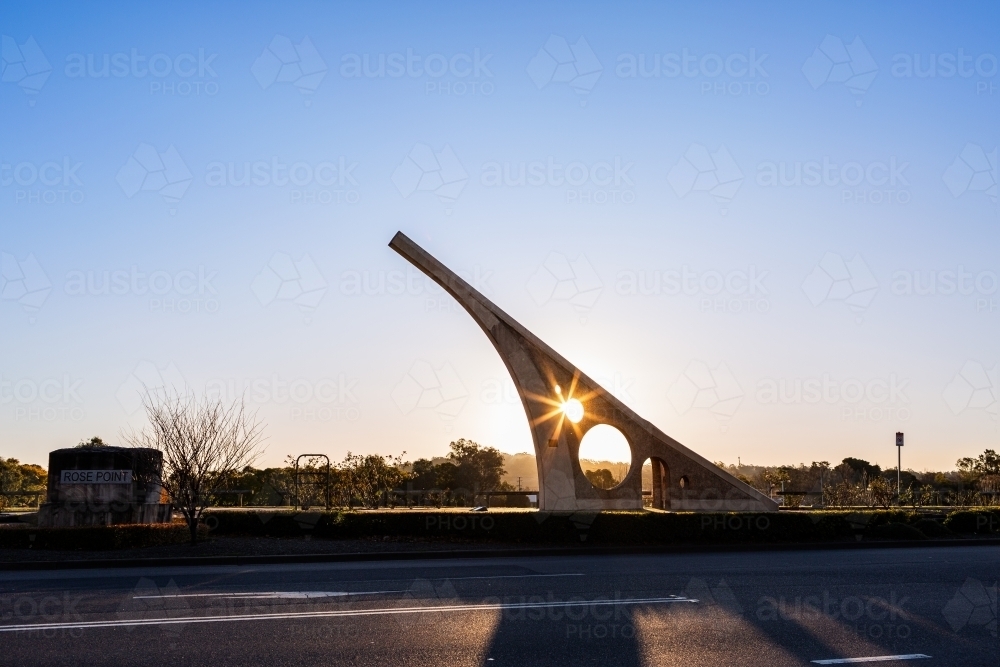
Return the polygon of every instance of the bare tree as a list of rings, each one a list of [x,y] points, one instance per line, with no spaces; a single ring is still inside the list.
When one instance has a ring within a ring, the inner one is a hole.
[[[264,427],[255,414],[247,412],[243,400],[226,405],[217,399],[199,399],[189,396],[166,396],[147,393],[143,401],[149,425],[140,432],[131,431],[123,434],[123,438],[130,446],[159,449],[162,453],[164,469],[162,483],[173,504],[183,515],[189,527],[192,545],[197,544],[197,524],[208,505],[213,490],[231,474],[253,463],[260,452]]]

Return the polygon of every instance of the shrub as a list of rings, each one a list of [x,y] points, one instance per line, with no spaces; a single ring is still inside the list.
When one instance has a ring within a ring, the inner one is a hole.
[[[952,513],[944,520],[944,526],[955,533],[966,534],[979,534],[1000,532],[1000,511],[993,510],[989,511],[972,511],[964,510]]]

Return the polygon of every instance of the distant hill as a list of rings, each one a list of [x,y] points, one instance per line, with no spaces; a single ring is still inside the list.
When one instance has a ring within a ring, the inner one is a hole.
[[[518,477],[520,477],[520,489],[533,491],[538,490],[538,479],[535,456],[528,453],[504,454],[504,467],[506,472],[502,480],[517,488],[518,484]]]

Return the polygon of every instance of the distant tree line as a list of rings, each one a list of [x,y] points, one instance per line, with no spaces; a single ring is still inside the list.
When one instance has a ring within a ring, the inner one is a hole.
[[[218,466],[198,479],[201,486],[190,504],[200,506],[273,506],[371,508],[402,505],[465,506],[484,502],[484,495],[516,491],[505,481],[504,454],[498,450],[463,438],[451,442],[446,457],[404,461],[405,452],[397,456],[349,454],[328,466],[325,457],[306,457],[296,466],[296,459],[289,455],[282,466],[260,469],[248,464],[221,470]],[[808,465],[764,466],[715,463],[751,486],[789,506],[807,505],[888,507],[893,506],[1000,506],[1000,454],[989,448],[977,457],[960,458],[953,472],[900,472],[901,490],[897,496],[896,468],[886,469],[860,458],[846,457],[836,467],[825,461],[815,461]],[[48,473],[41,466],[0,458],[0,508],[35,505],[37,493],[45,493]],[[586,478],[597,488],[612,488],[621,482],[625,472],[602,467],[584,471]],[[527,498],[514,494],[492,504],[528,506]],[[176,485],[179,465],[167,466],[166,486]],[[80,443],[80,447],[108,446],[98,436]]]
[[[983,506],[1000,505],[1000,455],[989,449],[975,458],[961,458],[956,462],[957,470],[948,472],[919,472],[904,469],[900,474],[900,491],[897,498],[897,473],[895,468],[883,470],[880,466],[859,458],[847,457],[838,465],[832,467],[828,461],[813,462],[809,465],[783,466],[726,465],[720,461],[716,464],[765,494],[779,498],[787,506],[823,503],[828,506],[866,506],[871,507],[910,506]]]
[[[609,468],[600,468],[598,469],[584,471],[584,475],[593,486],[602,489],[610,489],[619,484],[622,480],[621,476],[616,477]]]
[[[440,506],[461,506],[473,504],[487,492],[514,491],[513,486],[501,480],[505,473],[503,452],[463,438],[449,443],[449,454],[441,461],[422,458],[412,462],[404,461],[405,452],[398,456],[358,455],[349,452],[342,461],[330,464],[328,472],[324,457],[310,457],[301,460],[296,470],[294,457],[288,455],[282,467],[259,469],[248,466],[228,476],[222,488],[216,489],[215,504],[222,506],[247,505],[291,505],[301,507],[326,506],[328,493],[331,506],[371,508],[421,504]]]

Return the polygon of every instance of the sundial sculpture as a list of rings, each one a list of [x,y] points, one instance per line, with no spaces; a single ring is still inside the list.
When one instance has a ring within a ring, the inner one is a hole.
[[[652,507],[676,511],[777,511],[777,503],[660,431],[621,402],[402,233],[398,232],[388,245],[441,286],[463,306],[490,339],[510,373],[529,420],[534,443],[539,482],[538,508],[550,511],[587,511],[642,508],[642,465],[649,458],[653,469]],[[589,428],[604,423],[617,428],[627,439],[632,457],[630,471],[618,486],[606,490],[593,486],[583,473],[579,460],[580,441]]]

